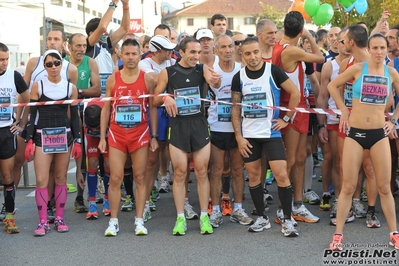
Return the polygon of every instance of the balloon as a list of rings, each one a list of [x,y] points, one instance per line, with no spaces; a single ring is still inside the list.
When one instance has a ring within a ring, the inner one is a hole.
[[[366,12],[368,8],[368,4],[366,0],[357,0],[354,5],[357,12],[361,15],[362,15]]]
[[[340,1],[341,5],[345,8],[349,8],[352,4],[351,0],[342,0]]]
[[[354,7],[356,5],[353,4],[347,8],[343,7],[346,12],[350,12]]]
[[[300,12],[303,16],[305,20],[308,20],[310,18],[308,14],[306,12],[303,6],[304,3],[302,2],[297,2],[293,4],[292,5],[292,11],[296,11]]]
[[[348,0],[353,4],[358,0]]]
[[[315,16],[320,6],[320,1],[318,0],[305,0],[304,4],[304,8],[307,14],[311,17]]]
[[[326,3],[324,4],[322,4],[318,10],[317,14],[313,17],[313,19],[314,23],[318,26],[324,25],[329,22],[332,18],[334,14],[334,11],[331,5]]]

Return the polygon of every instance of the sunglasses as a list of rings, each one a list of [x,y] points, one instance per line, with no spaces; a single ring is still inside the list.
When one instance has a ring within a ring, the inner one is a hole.
[[[61,65],[62,62],[59,60],[57,60],[53,62],[49,62],[45,63],[45,65],[48,69],[49,68],[53,67],[53,65],[57,67]]]
[[[236,46],[241,45],[243,44],[244,40],[240,40],[238,41],[234,41],[234,43]]]
[[[338,40],[339,43],[344,44],[345,43],[343,39],[342,40]]]

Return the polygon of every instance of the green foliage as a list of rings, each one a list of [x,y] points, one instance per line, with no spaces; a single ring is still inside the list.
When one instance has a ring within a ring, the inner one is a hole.
[[[286,11],[281,11],[276,9],[275,7],[267,5],[261,2],[259,2],[260,5],[262,9],[262,13],[254,15],[253,16],[257,23],[260,19],[264,19],[266,18],[272,20],[276,25],[276,26],[278,29],[283,28],[283,22],[285,15],[288,12]]]

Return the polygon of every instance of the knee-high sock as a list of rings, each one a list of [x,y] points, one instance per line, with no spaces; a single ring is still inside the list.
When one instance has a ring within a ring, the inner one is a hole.
[[[35,198],[38,211],[39,219],[40,223],[42,221],[47,221],[47,209],[48,195],[48,191],[47,187],[43,188],[36,188],[35,193]]]
[[[56,212],[56,217],[60,217],[63,218],[67,197],[67,186],[65,185],[55,185],[55,192]]]
[[[13,213],[15,209],[15,189],[14,182],[10,183],[12,184],[4,184],[4,203],[6,211],[6,213]]]
[[[231,175],[229,174],[225,175],[223,175],[222,178],[222,188],[223,194],[229,194],[230,189],[230,185]]]
[[[109,183],[110,177],[110,173],[106,171],[104,174],[104,178],[103,180],[104,184],[105,196],[104,195],[105,199],[108,199],[108,193]]]
[[[279,199],[281,203],[285,219],[289,219],[291,218],[292,204],[292,187],[291,185],[287,187],[278,187],[278,193]]]
[[[88,169],[88,171],[86,174],[87,183],[88,187],[88,191],[89,201],[95,201],[97,185],[98,181],[97,183],[98,178],[97,175],[97,171],[94,169]]]
[[[259,185],[253,187],[249,187],[250,192],[251,196],[252,199],[258,214],[258,216],[263,216],[264,210],[263,191],[261,183],[257,184]]]

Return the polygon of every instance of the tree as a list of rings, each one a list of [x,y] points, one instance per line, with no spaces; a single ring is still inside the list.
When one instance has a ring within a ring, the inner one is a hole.
[[[283,21],[285,16],[287,12],[285,11],[280,11],[275,8],[272,6],[267,5],[261,2],[259,2],[260,5],[262,9],[262,13],[254,15],[253,16],[257,22],[261,19],[265,19],[265,18],[269,19],[275,23],[277,28],[283,28]]]

